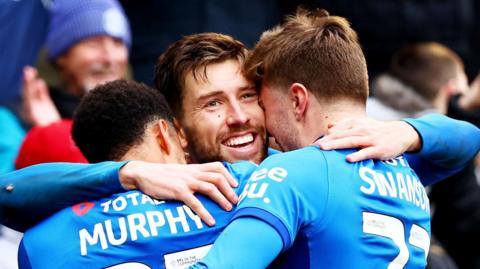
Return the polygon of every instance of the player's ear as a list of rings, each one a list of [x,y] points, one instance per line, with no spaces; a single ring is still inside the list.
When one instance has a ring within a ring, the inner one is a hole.
[[[454,79],[447,80],[449,81],[444,85],[441,87],[440,91],[445,91],[448,96],[451,96],[460,93],[459,91],[462,90],[457,87],[458,83],[456,78],[452,78]]]
[[[186,138],[184,130],[181,126],[179,122],[175,117],[174,120],[174,124],[176,128],[177,132],[182,148],[185,152],[188,152],[188,142]]]
[[[170,128],[174,128],[166,121],[167,120],[162,119],[158,120],[154,129],[156,139],[157,143],[164,154],[168,155],[170,154],[172,145],[171,146]]]
[[[298,121],[302,120],[305,116],[308,106],[309,102],[308,98],[308,94],[309,94],[307,89],[303,84],[299,83],[294,83],[290,86],[289,91],[289,97],[290,103],[292,106],[294,115],[296,120]]]

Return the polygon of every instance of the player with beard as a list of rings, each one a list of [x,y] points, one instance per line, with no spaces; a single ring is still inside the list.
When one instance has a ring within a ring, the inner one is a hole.
[[[179,121],[181,128],[189,142],[189,150],[190,156],[194,162],[223,161],[234,162],[240,160],[248,160],[258,163],[265,158],[267,152],[266,135],[263,112],[259,106],[255,85],[244,77],[242,73],[242,67],[247,55],[247,50],[243,44],[229,36],[215,33],[202,33],[184,37],[171,45],[162,53],[158,60],[155,70],[155,87],[162,92],[172,108],[175,118]]]

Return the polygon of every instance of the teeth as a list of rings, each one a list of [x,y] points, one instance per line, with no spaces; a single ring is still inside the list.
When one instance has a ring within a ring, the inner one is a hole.
[[[244,136],[231,138],[224,143],[225,145],[230,146],[236,146],[241,145],[243,144],[252,142],[254,138],[253,137],[253,133],[252,135],[251,133]]]

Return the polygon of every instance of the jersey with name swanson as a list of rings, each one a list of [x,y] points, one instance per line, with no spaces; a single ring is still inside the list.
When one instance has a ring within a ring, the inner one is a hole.
[[[251,176],[240,197],[240,201],[233,218],[252,217],[265,221],[275,229],[283,240],[283,254],[272,264],[276,268],[425,268],[430,240],[430,215],[429,200],[422,184],[403,156],[387,161],[368,160],[355,163],[348,163],[345,158],[352,150],[323,151],[315,147],[307,147],[303,149],[268,157]]]

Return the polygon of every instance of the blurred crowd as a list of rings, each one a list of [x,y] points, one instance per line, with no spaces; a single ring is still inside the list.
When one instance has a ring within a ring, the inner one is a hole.
[[[0,174],[40,163],[51,162],[88,162],[71,139],[72,116],[83,95],[96,86],[117,79],[132,79],[152,85],[155,64],[159,56],[171,43],[188,34],[204,32],[216,32],[230,35],[251,47],[259,38],[262,32],[280,22],[299,5],[325,8],[332,14],[346,17],[357,32],[366,55],[371,87],[367,108],[369,116],[382,120],[389,120],[420,116],[430,112],[442,113],[457,119],[468,121],[480,128],[480,55],[475,50],[480,44],[480,2],[472,0],[444,0],[416,1],[382,0],[354,1],[350,0],[322,1],[245,0],[241,1],[203,0],[166,1],[66,0],[6,0],[0,2],[0,32],[2,76],[0,82]],[[435,239],[429,258],[429,268],[480,268],[480,253],[465,242],[480,242],[480,157],[455,175],[431,187],[429,193],[432,209],[432,232]],[[21,234],[2,226],[0,233],[0,268],[16,268],[16,251]]]

